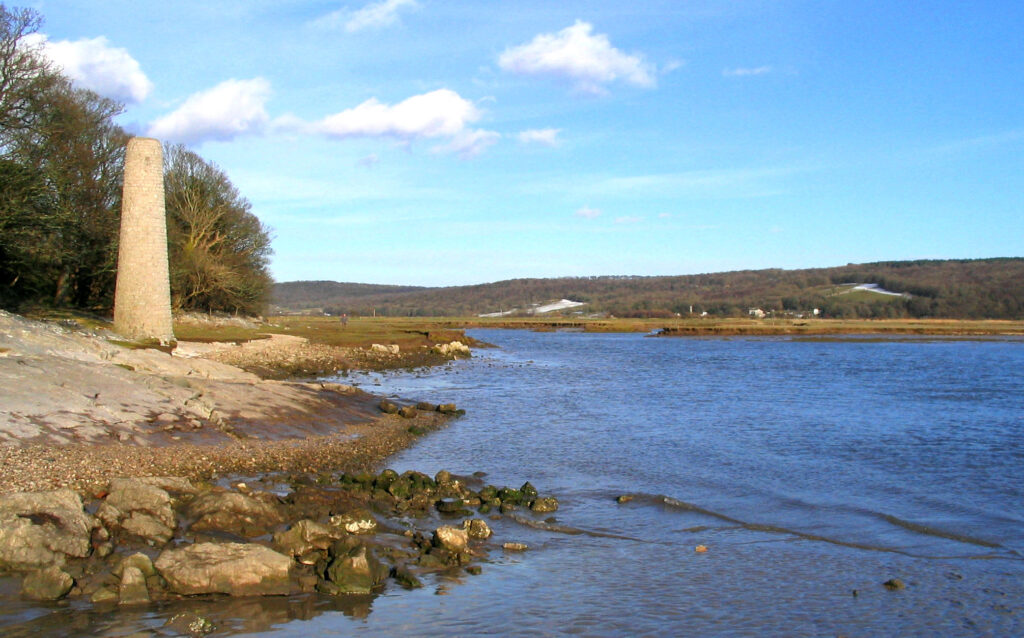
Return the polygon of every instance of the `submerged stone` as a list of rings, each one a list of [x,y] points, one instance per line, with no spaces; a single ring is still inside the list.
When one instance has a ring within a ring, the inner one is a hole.
[[[559,505],[557,500],[553,497],[544,497],[540,498],[536,498],[531,504],[530,509],[535,512],[542,513],[557,511]]]

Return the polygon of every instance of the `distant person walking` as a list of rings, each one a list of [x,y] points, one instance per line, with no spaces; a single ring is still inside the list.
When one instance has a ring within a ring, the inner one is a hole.
[[[347,313],[343,313],[340,320],[342,324],[343,328],[346,328],[348,323],[348,318]]]

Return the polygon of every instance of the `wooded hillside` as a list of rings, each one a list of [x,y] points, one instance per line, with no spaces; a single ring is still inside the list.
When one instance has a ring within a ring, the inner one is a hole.
[[[274,284],[272,302],[287,310],[321,309],[332,314],[403,316],[466,316],[516,309],[523,313],[533,305],[564,298],[588,304],[568,312],[607,313],[617,316],[667,316],[705,313],[715,316],[745,316],[752,307],[775,313],[805,314],[817,307],[823,316],[849,318],[941,317],[946,318],[1024,318],[1024,258],[999,258],[974,260],[928,260],[855,264],[838,267],[795,270],[772,269],[679,276],[647,277],[612,276],[546,279],[519,279],[472,286],[426,288],[321,282],[294,282]],[[903,296],[858,290],[847,284],[874,284]]]

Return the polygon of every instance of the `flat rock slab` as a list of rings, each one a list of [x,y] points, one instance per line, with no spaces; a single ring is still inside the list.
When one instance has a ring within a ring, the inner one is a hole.
[[[291,558],[260,545],[237,543],[199,543],[179,549],[169,549],[161,553],[155,562],[156,569],[167,582],[169,591],[184,595],[220,593],[236,596],[259,595],[285,595],[289,593],[289,570],[293,562]]]

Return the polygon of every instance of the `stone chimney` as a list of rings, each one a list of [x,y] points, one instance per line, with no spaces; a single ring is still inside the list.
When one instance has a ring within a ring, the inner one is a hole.
[[[157,340],[162,344],[174,343],[171,309],[163,173],[162,149],[160,140],[136,137],[129,140],[126,150],[124,165],[124,179],[118,260],[114,307],[114,327],[117,332],[135,340]]]

